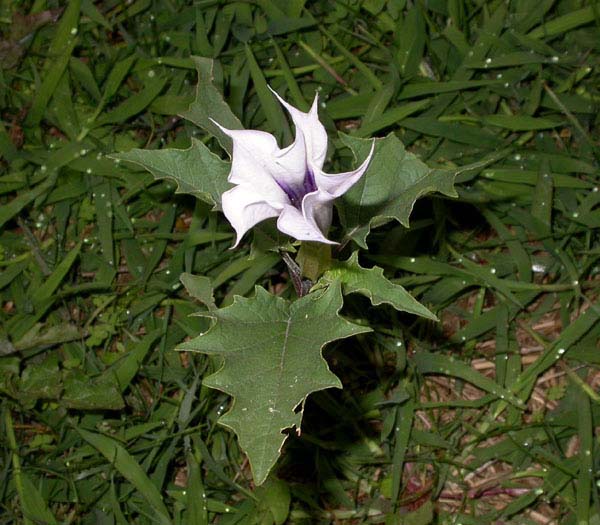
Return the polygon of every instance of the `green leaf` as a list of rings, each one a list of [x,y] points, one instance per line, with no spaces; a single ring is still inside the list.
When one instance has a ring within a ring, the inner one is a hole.
[[[302,271],[302,275],[314,282],[318,280],[325,271],[331,268],[332,264],[331,246],[321,243],[303,241],[296,257],[296,263],[298,263]]]
[[[63,383],[64,391],[61,400],[65,407],[82,410],[98,410],[102,409],[117,410],[124,408],[124,403],[119,390],[119,386],[111,373],[110,375],[100,375],[93,379],[79,370],[70,370],[66,376]]]
[[[44,361],[29,365],[24,370],[21,377],[20,392],[19,396],[21,401],[34,401],[38,399],[57,399],[62,391],[61,376],[58,366],[56,354],[50,354]]]
[[[417,199],[426,194],[433,192],[439,192],[452,197],[457,196],[454,186],[456,172],[431,169],[413,154],[406,151],[403,145],[395,135],[390,134],[382,139],[375,139],[375,151],[367,172],[349,191],[338,206],[342,222],[346,230],[346,236],[366,248],[366,239],[372,226],[380,225],[392,219],[398,220],[402,225],[408,227],[410,214]],[[362,139],[340,134],[342,142],[352,150],[356,158],[360,160],[365,159],[371,147],[372,139]]]
[[[259,498],[257,509],[257,514],[263,520],[259,523],[271,523],[275,525],[283,525],[286,521],[289,515],[291,499],[289,487],[287,483],[271,477],[265,484],[257,489],[256,493]]]
[[[227,103],[223,100],[223,96],[214,84],[214,72],[215,62],[211,59],[200,57],[192,57],[198,74],[198,81],[196,93],[196,98],[187,111],[179,115],[192,122],[214,136],[228,153],[232,153],[232,141],[209,119],[213,119],[223,126],[229,129],[243,129],[241,122],[232,112]]]
[[[187,149],[179,149],[149,150],[135,149],[125,152],[111,155],[112,158],[128,161],[140,165],[152,174],[156,179],[171,178],[178,184],[177,193],[187,193],[195,196],[220,210],[221,194],[230,187],[227,178],[230,168],[228,162],[222,160],[208,149],[202,142],[192,138],[192,145]]]
[[[180,275],[180,280],[183,285],[190,296],[199,301],[210,309],[214,309],[216,308],[212,282],[208,276],[195,275],[185,272]]]
[[[24,516],[35,523],[41,523],[49,525],[54,525],[57,523],[55,518],[50,511],[47,506],[45,499],[31,480],[26,474],[21,473],[21,481],[23,486],[21,506]]]
[[[437,317],[408,293],[402,286],[392,283],[384,276],[382,267],[375,267],[370,269],[361,267],[358,261],[358,252],[354,252],[348,260],[336,263],[333,268],[326,271],[318,285],[328,284],[337,280],[342,283],[344,294],[359,293],[368,298],[374,306],[382,304],[389,304],[398,310],[407,312],[433,320],[438,321]]]
[[[129,454],[126,449],[117,442],[111,438],[79,428],[76,429],[81,436],[86,441],[98,450],[120,473],[124,477],[138,490],[153,508],[156,512],[155,518],[157,522],[165,525],[172,523],[167,509],[164,503],[160,492],[152,482],[134,457]]]
[[[277,460],[287,436],[283,431],[292,428],[300,429],[304,404],[309,393],[332,387],[341,388],[341,382],[330,370],[322,355],[322,348],[327,343],[371,330],[346,321],[338,315],[342,302],[340,285],[335,283],[324,292],[312,293],[294,302],[289,302],[257,287],[255,297],[249,299],[237,296],[231,306],[200,315],[213,318],[216,322],[208,332],[179,346],[180,350],[222,355],[224,359],[222,369],[204,380],[204,385],[218,389],[234,397],[231,410],[220,419],[220,423],[230,428],[237,434],[241,446],[248,456],[256,484],[262,484]]]

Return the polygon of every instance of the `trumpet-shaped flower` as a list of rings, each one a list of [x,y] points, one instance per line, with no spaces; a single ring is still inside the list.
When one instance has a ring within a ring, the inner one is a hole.
[[[290,146],[280,149],[274,136],[266,132],[255,130],[232,130],[224,128],[215,122],[225,134],[232,138],[233,148],[231,169],[228,180],[236,186],[222,194],[222,210],[237,233],[236,247],[247,230],[265,219],[277,217],[277,229],[299,240],[314,241],[336,245],[325,236],[331,224],[333,201],[351,188],[366,171],[374,150],[374,145],[365,161],[354,171],[336,174],[326,174],[322,170],[327,150],[327,134],[318,117],[318,95],[316,95],[310,111],[305,113],[290,105],[273,91],[281,103],[290,114],[296,129],[296,138]]]

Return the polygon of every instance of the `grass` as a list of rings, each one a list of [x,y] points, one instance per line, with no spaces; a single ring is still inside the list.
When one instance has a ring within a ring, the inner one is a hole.
[[[254,2],[139,0],[133,2],[76,0],[68,2],[3,2],[0,6],[0,109],[0,447],[0,523],[212,523],[563,524],[600,523],[598,488],[600,375],[598,282],[600,273],[599,202],[600,10],[593,1],[421,2],[371,0],[314,2],[265,0]],[[353,319],[369,318],[375,332],[327,349],[328,362],[344,382],[344,390],[319,392],[308,399],[302,436],[289,439],[274,479],[256,488],[233,435],[216,422],[229,405],[227,396],[202,386],[202,378],[217,365],[207,357],[174,352],[175,344],[208,328],[205,319],[188,315],[200,309],[178,281],[183,271],[209,277],[217,304],[227,304],[234,294],[250,295],[255,283],[285,296],[292,294],[282,261],[267,255],[249,260],[249,243],[231,252],[232,230],[222,217],[191,197],[175,195],[173,184],[109,159],[109,153],[137,148],[186,147],[194,136],[219,153],[219,144],[179,117],[193,98],[196,79],[192,55],[214,58],[215,83],[244,126],[269,130],[286,142],[293,131],[266,88],[267,83],[304,109],[319,89],[322,116],[338,154],[329,160],[330,171],[341,171],[352,163],[335,130],[364,138],[393,132],[428,165],[451,168],[481,163],[458,176],[459,199],[427,198],[417,204],[409,230],[393,222],[373,231],[362,264],[378,264],[440,317],[439,325],[383,307],[372,309],[362,297],[348,297],[343,314]]]

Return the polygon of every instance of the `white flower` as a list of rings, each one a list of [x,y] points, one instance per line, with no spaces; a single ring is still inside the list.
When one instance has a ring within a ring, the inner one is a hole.
[[[327,150],[327,134],[318,117],[318,95],[316,95],[310,111],[306,114],[287,103],[273,91],[281,103],[291,115],[296,128],[296,139],[290,146],[280,149],[273,135],[259,130],[229,130],[214,122],[233,140],[233,149],[231,169],[228,180],[236,186],[222,194],[222,210],[237,233],[236,246],[248,230],[265,219],[277,217],[277,226],[279,230],[299,240],[314,241],[336,245],[325,236],[331,224],[333,201],[351,188],[366,171],[374,150],[374,145],[365,161],[354,171],[337,174],[326,174],[322,170]]]

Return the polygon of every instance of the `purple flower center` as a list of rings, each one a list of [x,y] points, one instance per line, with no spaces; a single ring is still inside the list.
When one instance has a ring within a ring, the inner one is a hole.
[[[291,185],[284,181],[276,180],[276,181],[279,186],[286,194],[294,207],[300,210],[304,196],[309,193],[316,191],[318,190],[315,180],[314,175],[311,169],[307,168],[303,182],[301,186],[297,185]]]

